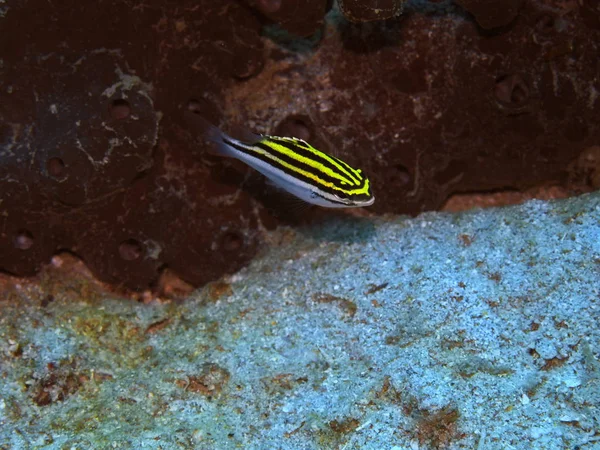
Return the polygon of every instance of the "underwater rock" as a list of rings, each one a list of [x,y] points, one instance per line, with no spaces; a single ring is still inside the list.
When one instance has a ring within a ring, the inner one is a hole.
[[[249,196],[238,189],[245,174],[234,175],[226,185],[213,181],[227,168],[219,168],[209,176],[190,135],[181,122],[181,109],[193,97],[219,98],[222,88],[233,79],[242,79],[255,75],[262,67],[262,43],[259,36],[260,24],[253,14],[237,2],[230,2],[227,21],[219,20],[222,5],[211,1],[179,3],[175,9],[167,2],[151,8],[133,8],[119,1],[106,5],[86,5],[75,3],[8,2],[6,13],[0,16],[3,33],[12,38],[1,42],[0,81],[0,213],[4,222],[0,232],[0,270],[20,275],[32,275],[59,250],[75,251],[101,280],[141,290],[157,282],[160,272],[168,267],[193,284],[201,284],[240,267],[255,254],[257,215],[253,214]]]
[[[0,26],[6,38],[0,44],[0,270],[19,275],[34,275],[58,250],[77,253],[101,280],[139,290],[160,284],[160,274],[167,270],[196,287],[240,268],[254,257],[263,231],[285,221],[285,202],[257,174],[238,163],[209,156],[201,142],[181,118],[186,108],[196,109],[225,129],[242,124],[260,132],[296,134],[364,169],[373,183],[377,203],[368,210],[377,213],[412,213],[439,208],[451,194],[481,190],[522,189],[545,183],[568,185],[584,179],[597,186],[597,177],[579,168],[580,154],[598,146],[600,106],[597,62],[600,40],[597,12],[588,5],[548,2],[461,2],[480,24],[447,2],[411,2],[401,16],[395,17],[399,2],[377,2],[378,14],[390,18],[378,22],[369,3],[346,0],[337,7],[327,1],[259,0],[217,2],[206,0],[161,1],[134,6],[118,1],[90,5],[68,0],[59,4],[30,0],[8,0],[0,4]],[[323,211],[303,214],[308,220]]]
[[[485,29],[493,29],[508,25],[516,18],[523,1],[521,0],[457,0],[455,1],[473,15],[480,26]]]
[[[388,19],[398,16],[402,11],[405,0],[387,0],[383,1],[377,0],[339,0],[338,3],[340,10],[349,21],[354,22],[363,22]]]
[[[516,450],[594,448],[600,423],[600,374],[598,328],[600,305],[600,192],[562,201],[533,201],[520,206],[473,211],[459,214],[426,213],[417,217],[345,218],[299,229],[283,228],[269,234],[271,246],[246,268],[181,300],[149,299],[144,303],[97,293],[86,277],[71,276],[66,283],[56,283],[57,274],[45,273],[39,283],[21,279],[5,287],[0,306],[0,448],[171,448],[320,450],[443,449]]]
[[[284,29],[293,34],[300,36],[309,36],[316,32],[324,24],[324,17],[331,4],[329,0],[245,0],[250,6],[258,10],[266,17],[275,22]]]

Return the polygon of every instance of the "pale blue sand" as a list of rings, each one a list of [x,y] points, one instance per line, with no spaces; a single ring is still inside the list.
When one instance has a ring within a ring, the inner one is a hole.
[[[42,448],[255,449],[575,449],[600,448],[600,330],[600,195],[594,194],[559,202],[534,201],[522,206],[452,215],[433,213],[414,218],[352,219],[328,223],[319,228],[272,233],[270,247],[254,264],[222,283],[200,291],[183,303],[145,305],[123,300],[81,297],[77,302],[67,289],[45,307],[39,306],[42,295],[15,290],[0,303],[0,449]]]

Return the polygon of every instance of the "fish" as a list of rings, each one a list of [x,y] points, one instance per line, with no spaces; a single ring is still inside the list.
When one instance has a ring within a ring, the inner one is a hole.
[[[237,139],[224,132],[197,113],[192,113],[193,117],[191,122],[200,128],[199,132],[204,139],[216,144],[216,153],[222,156],[236,158],[264,175],[277,187],[310,204],[328,208],[352,208],[369,206],[374,203],[375,198],[372,192],[371,182],[361,169],[354,168],[340,159],[317,149],[302,139],[294,137],[285,137],[248,133],[241,139]]]

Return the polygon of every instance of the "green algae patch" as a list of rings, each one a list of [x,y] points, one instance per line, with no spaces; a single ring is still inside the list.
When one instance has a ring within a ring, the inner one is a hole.
[[[126,368],[134,368],[147,361],[151,355],[152,349],[140,324],[125,319],[118,315],[109,313],[103,310],[90,311],[83,316],[76,316],[71,319],[72,330],[77,336],[83,346],[89,349],[90,353],[94,355],[94,359],[108,363],[113,367],[121,369]]]

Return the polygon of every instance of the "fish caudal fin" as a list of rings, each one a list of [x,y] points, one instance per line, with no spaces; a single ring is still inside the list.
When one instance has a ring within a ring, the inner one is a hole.
[[[190,111],[184,113],[187,124],[192,128],[192,132],[198,135],[202,140],[215,144],[211,146],[211,153],[228,157],[235,157],[234,150],[225,142],[231,139],[229,136],[198,113]]]

